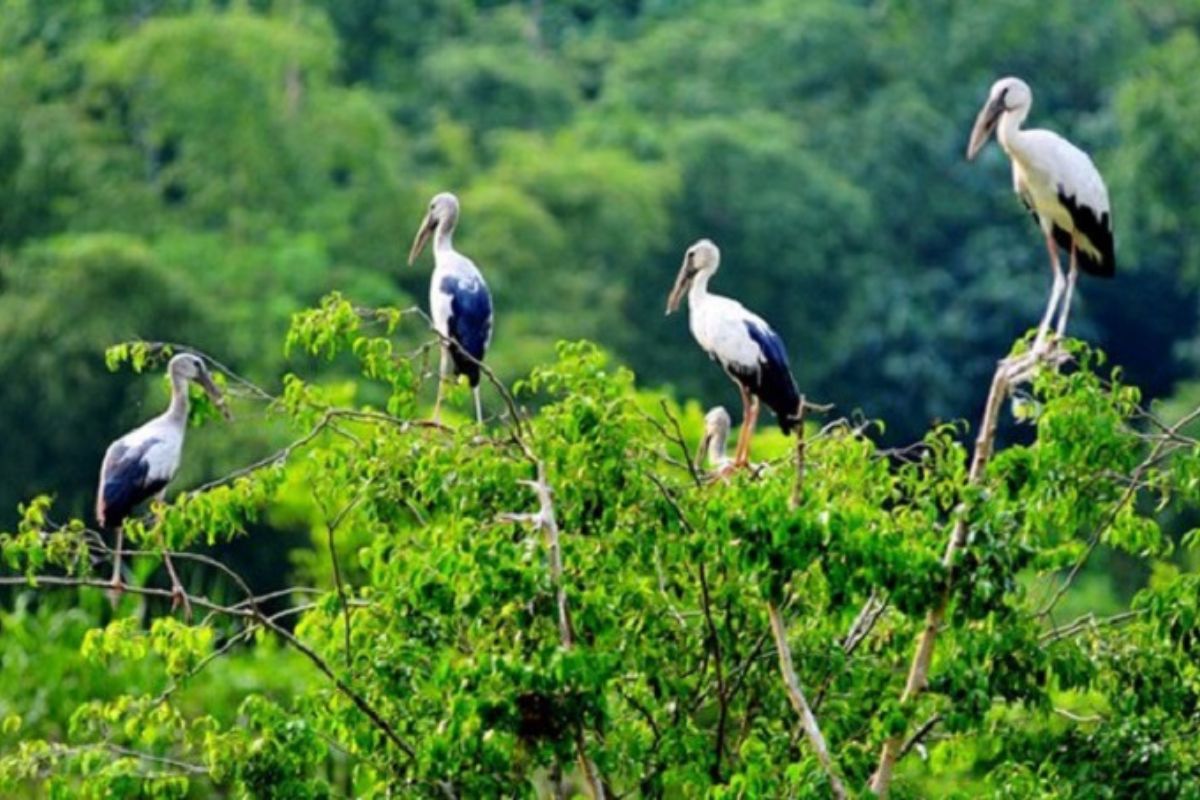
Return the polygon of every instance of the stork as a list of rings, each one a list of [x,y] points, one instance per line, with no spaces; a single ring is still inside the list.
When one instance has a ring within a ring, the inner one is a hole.
[[[169,482],[173,479],[179,468],[187,424],[189,407],[188,384],[193,380],[204,389],[227,419],[231,418],[202,358],[190,353],[181,353],[170,359],[167,369],[171,382],[171,401],[165,412],[116,440],[107,448],[101,468],[95,509],[98,522],[103,529],[116,532],[112,584],[114,594],[122,591],[121,566],[124,522],[138,505],[152,498],[161,499]],[[171,579],[173,604],[188,603],[169,555],[164,554],[165,563]]]
[[[1099,172],[1087,154],[1058,134],[1045,130],[1020,128],[1031,108],[1032,94],[1028,85],[1016,77],[1006,77],[994,83],[972,129],[967,151],[968,161],[975,157],[995,131],[1001,146],[1012,162],[1014,189],[1044,234],[1053,277],[1050,299],[1039,326],[1034,351],[1039,353],[1044,346],[1057,307],[1056,337],[1061,337],[1065,330],[1078,270],[1100,277],[1113,277],[1116,268],[1108,191]],[[1058,247],[1069,251],[1069,268],[1065,280],[1060,264]]]
[[[708,239],[701,239],[688,248],[667,304],[666,314],[676,311],[685,293],[689,303],[689,326],[694,337],[703,350],[720,365],[737,386],[743,403],[743,423],[730,469],[748,465],[750,440],[757,421],[760,399],[773,410],[784,433],[789,433],[795,425],[801,402],[782,340],[763,319],[732,299],[709,293],[708,282],[719,267],[720,253],[716,245]]]
[[[698,447],[694,463],[699,468],[706,461],[718,473],[724,472],[729,468],[730,460],[726,452],[726,445],[732,422],[727,410],[722,406],[717,406],[709,410],[705,417],[704,433]]]
[[[414,240],[408,259],[410,267],[423,250],[430,237],[434,239],[433,252],[435,265],[430,284],[430,309],[434,327],[441,339],[441,358],[437,398],[433,415],[434,422],[439,422],[444,380],[452,374],[466,376],[473,394],[477,422],[483,422],[479,388],[481,363],[491,340],[493,315],[491,295],[482,275],[472,260],[456,251],[451,239],[459,216],[459,201],[453,193],[443,192],[434,196]]]

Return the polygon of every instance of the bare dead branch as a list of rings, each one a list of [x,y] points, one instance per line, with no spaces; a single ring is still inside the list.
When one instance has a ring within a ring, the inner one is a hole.
[[[778,655],[779,668],[785,684],[790,702],[800,717],[801,725],[829,781],[833,796],[841,800],[847,796],[846,791],[837,771],[816,719],[805,698],[795,671],[787,638],[786,626],[778,606],[773,602],[768,602],[767,606]]]
[[[953,526],[942,561],[946,576],[940,595],[928,614],[916,648],[900,701],[903,707],[912,704],[925,686],[937,636],[949,605],[954,584],[953,568],[959,552],[967,543],[966,514],[960,514]],[[1035,368],[1039,361],[1038,353],[1030,353],[1014,361],[1000,361],[994,374],[985,406],[984,414],[976,440],[967,480],[970,485],[979,484],[992,453],[1001,406],[1015,381],[1024,379],[1028,370]],[[894,766],[903,745],[902,736],[895,735],[886,739],[881,750],[878,766],[870,784],[871,790],[880,797],[886,797],[890,787]]]
[[[512,513],[501,515],[501,520],[519,523],[529,523],[542,532],[546,543],[552,584],[555,588],[557,616],[560,639],[563,649],[571,649],[574,645],[574,635],[569,611],[564,578],[559,529],[553,503],[552,491],[547,481],[544,464],[535,458],[526,444],[518,438],[518,442],[533,461],[536,469],[537,480],[520,482],[533,490],[539,500],[539,510],[535,513]],[[605,800],[604,781],[599,775],[594,762],[587,754],[584,732],[581,728],[575,731],[575,743],[580,766],[586,777],[594,800]]]

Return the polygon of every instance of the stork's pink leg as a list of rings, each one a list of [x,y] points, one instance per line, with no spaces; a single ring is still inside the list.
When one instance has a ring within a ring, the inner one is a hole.
[[[1049,301],[1039,326],[1033,350],[1038,351],[1043,348],[1056,309],[1065,287],[1065,280],[1060,266],[1057,248],[1051,233],[1046,233],[1047,250],[1050,258],[1050,264],[1053,275],[1053,284]]]
[[[1078,269],[1076,241],[1072,237],[1069,261],[1069,268],[1065,291],[1056,328],[1056,337],[1061,339],[1064,334],[1072,300],[1074,287],[1077,279]]]
[[[749,462],[749,455],[751,442],[756,425],[759,409],[759,402],[757,397],[751,397],[750,401],[750,405],[743,423],[743,432],[744,440],[741,452],[734,466],[745,467]]]
[[[748,446],[748,435],[751,412],[751,396],[739,382],[738,386],[743,405],[743,419],[736,446],[733,460],[727,469],[731,470],[743,464],[744,453]]]
[[[124,587],[121,578],[122,551],[123,541],[123,524],[117,528],[113,561],[113,570],[111,582],[113,589],[119,591]]]
[[[109,601],[115,608],[124,590],[124,584],[121,576],[123,533],[123,524],[117,527],[113,557],[113,571],[108,594]]]

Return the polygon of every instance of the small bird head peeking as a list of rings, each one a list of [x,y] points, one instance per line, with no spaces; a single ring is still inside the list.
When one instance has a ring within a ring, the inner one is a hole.
[[[699,276],[706,280],[718,269],[720,258],[720,251],[710,239],[700,239],[688,248],[673,288],[668,298],[666,312],[667,316],[677,310],[683,297]]]
[[[1002,116],[1007,112],[1015,115],[1018,123],[1023,121],[1028,114],[1032,104],[1032,93],[1029,86],[1017,77],[1005,77],[995,82],[991,88],[988,98],[978,115],[971,133],[966,156],[968,160],[973,160],[986,143],[996,129]]]
[[[726,453],[726,445],[732,424],[730,415],[722,405],[713,408],[706,414],[704,432],[695,459],[695,463],[699,468],[703,459],[707,458],[708,465],[715,469],[723,469],[728,465],[729,459]]]
[[[447,237],[451,234],[457,221],[459,213],[459,201],[453,193],[447,192],[442,192],[433,197],[416,235],[408,259],[410,267],[420,255],[429,239],[440,227],[442,236]]]
[[[180,353],[172,358],[168,364],[168,373],[177,392],[181,390],[186,397],[186,382],[191,381],[197,383],[203,389],[226,419],[231,420],[232,416],[225,404],[222,393],[213,380],[211,373],[203,360],[198,356],[191,353]]]

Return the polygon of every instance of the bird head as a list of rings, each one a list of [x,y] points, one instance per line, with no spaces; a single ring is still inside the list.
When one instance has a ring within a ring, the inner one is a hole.
[[[416,235],[408,259],[410,267],[420,255],[431,235],[440,225],[445,226],[446,230],[451,230],[457,221],[459,210],[459,201],[453,193],[447,192],[442,192],[433,197]]]
[[[973,160],[995,130],[1002,115],[1006,112],[1018,113],[1022,119],[1028,112],[1032,102],[1032,94],[1028,85],[1017,77],[1005,77],[995,82],[991,88],[988,98],[978,115],[971,133],[967,151],[967,160]]]
[[[232,421],[232,415],[225,404],[223,395],[213,379],[210,371],[202,358],[192,353],[180,353],[172,358],[168,365],[168,373],[173,381],[192,381],[200,385],[226,419]]]
[[[706,454],[711,465],[715,467],[721,466],[726,457],[725,452],[727,439],[731,429],[732,423],[730,415],[722,405],[713,408],[706,414],[704,433],[697,452],[695,462],[698,468]]]
[[[683,297],[697,276],[701,274],[710,275],[716,271],[719,265],[720,251],[710,239],[701,239],[689,247],[685,254],[684,259],[673,288],[668,298],[666,311],[668,315],[676,311]]]

